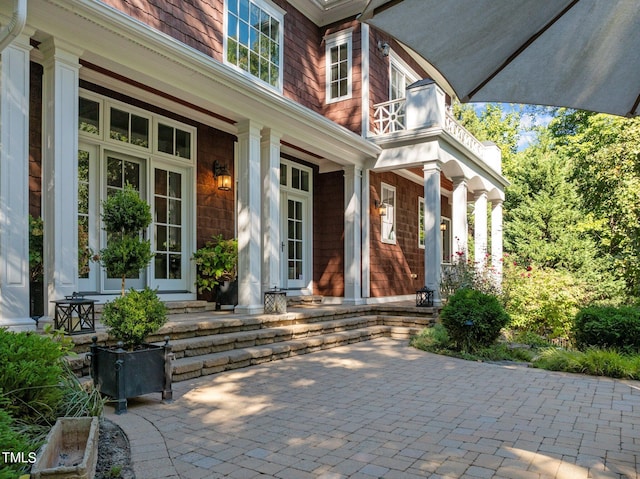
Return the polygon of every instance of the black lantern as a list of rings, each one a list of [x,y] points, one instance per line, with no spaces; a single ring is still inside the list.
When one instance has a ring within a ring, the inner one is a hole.
[[[218,189],[223,191],[227,191],[231,190],[231,175],[226,167],[222,165],[217,160],[214,162],[213,171],[214,177],[217,181],[217,185]]]

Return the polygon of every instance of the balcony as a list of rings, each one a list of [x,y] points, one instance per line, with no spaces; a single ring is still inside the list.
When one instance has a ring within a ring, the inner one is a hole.
[[[373,131],[376,138],[400,132],[425,131],[433,130],[435,134],[446,139],[459,149],[480,159],[482,163],[499,173],[501,172],[500,157],[496,158],[494,150],[481,142],[457,121],[445,103],[445,94],[432,80],[418,82],[408,88],[406,98],[384,102],[374,105]]]

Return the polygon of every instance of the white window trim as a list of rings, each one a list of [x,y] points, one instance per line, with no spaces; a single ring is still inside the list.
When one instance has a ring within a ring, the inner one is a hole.
[[[407,87],[420,79],[419,75],[396,53],[391,49],[389,57],[389,67],[388,71],[389,85],[388,98],[391,98],[392,90],[391,80],[392,68],[395,68],[401,72],[411,81],[407,83]]]
[[[397,229],[396,216],[397,202],[396,187],[383,182],[381,185],[381,199],[384,204],[384,200],[388,195],[384,194],[385,190],[391,191],[394,199],[394,205],[392,206],[386,203],[387,207],[385,216],[381,216],[381,242],[388,244],[397,244]],[[384,224],[389,222],[390,218],[391,228],[393,232],[393,238],[386,238],[384,232]]]
[[[326,103],[329,104],[352,98],[353,70],[353,42],[352,37],[353,27],[330,35],[325,37],[325,57],[326,73],[325,84],[326,82],[325,97]],[[347,94],[333,98],[331,96],[331,49],[346,43],[347,47],[347,62],[348,66],[347,79]]]
[[[274,89],[281,93],[283,92],[284,53],[284,18],[287,12],[275,4],[268,0],[249,0],[278,20],[280,25],[279,32],[279,62],[278,85],[274,86],[253,75],[249,72],[232,63],[228,62],[227,58],[228,36],[228,1],[224,0],[223,17],[223,49],[222,51],[223,63],[238,72],[244,76],[265,86],[272,90]]]
[[[423,197],[419,197],[418,200],[418,247],[421,249],[425,249],[425,238],[423,234],[421,242],[421,233],[424,229],[424,221],[426,213],[425,205],[425,201]],[[420,218],[422,212],[422,225]]]
[[[453,249],[452,238],[451,223],[451,219],[443,216],[441,217],[440,225],[445,224],[446,227],[444,231],[441,230],[441,237],[442,245],[441,243],[442,257],[442,264],[451,264],[452,260]],[[449,258],[445,258],[445,248],[444,239],[446,235],[449,245]]]

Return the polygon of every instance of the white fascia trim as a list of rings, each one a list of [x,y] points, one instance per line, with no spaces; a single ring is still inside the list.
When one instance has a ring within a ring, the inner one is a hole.
[[[110,31],[116,35],[134,42],[140,46],[188,69],[209,81],[216,81],[246,97],[254,105],[240,112],[242,105],[234,105],[240,114],[273,126],[279,130],[295,133],[292,137],[303,139],[309,137],[309,129],[322,132],[327,138],[326,145],[332,148],[327,153],[347,164],[351,162],[360,164],[367,158],[375,158],[381,151],[377,145],[292,100],[288,99],[235,71],[227,66],[159,31],[119,11],[100,2],[84,0],[42,0],[66,11],[71,15],[77,15]],[[282,124],[276,124],[273,111],[281,111],[286,116],[282,120]],[[255,115],[261,111],[255,108],[256,102],[265,108],[262,117]]]

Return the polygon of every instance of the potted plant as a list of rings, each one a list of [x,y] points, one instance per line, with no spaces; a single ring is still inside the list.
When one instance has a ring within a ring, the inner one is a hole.
[[[150,208],[131,187],[127,186],[102,202],[103,227],[107,234],[108,244],[100,253],[100,261],[110,276],[121,278],[121,296],[105,305],[100,319],[118,343],[117,348],[99,347],[95,337],[91,349],[91,372],[95,385],[100,391],[116,400],[116,413],[120,414],[126,412],[128,398],[152,392],[162,392],[162,398],[168,400],[172,398],[171,381],[170,347],[167,340],[163,346],[144,343],[145,338],[158,330],[166,321],[166,307],[160,300],[155,291],[147,287],[140,291],[132,289],[125,295],[126,278],[139,274],[140,270],[146,267],[152,258],[149,241],[141,240],[141,234],[151,222]]]
[[[217,305],[217,309],[220,309],[220,305],[237,305],[237,275],[238,243],[236,238],[224,239],[222,235],[217,235],[194,253],[192,258],[197,266],[197,276],[196,285],[200,294],[204,292],[212,292]]]

